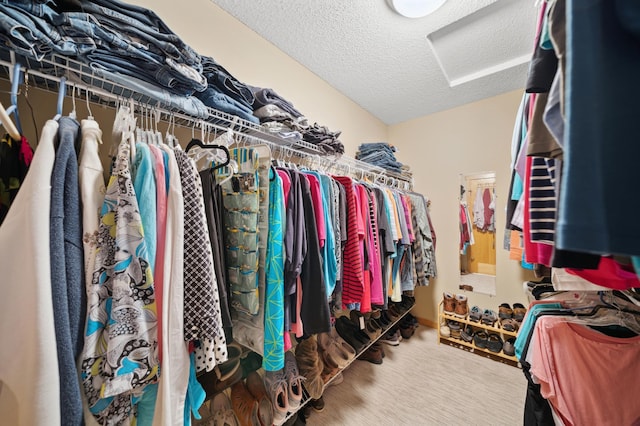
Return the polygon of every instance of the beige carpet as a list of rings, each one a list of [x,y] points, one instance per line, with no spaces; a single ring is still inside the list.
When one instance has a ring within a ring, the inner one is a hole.
[[[397,347],[385,346],[386,357],[382,365],[375,365],[365,361],[355,361],[344,373],[344,382],[325,391],[325,409],[321,412],[313,412],[307,421],[308,425],[364,426],[387,425],[522,425],[526,381],[521,370],[465,351],[437,343],[437,334],[435,330],[420,326],[413,338],[401,342]]]

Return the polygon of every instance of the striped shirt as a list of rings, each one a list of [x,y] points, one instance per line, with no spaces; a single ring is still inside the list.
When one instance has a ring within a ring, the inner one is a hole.
[[[359,238],[358,223],[355,194],[352,180],[348,177],[341,176],[333,177],[345,187],[347,202],[347,240],[344,251],[343,274],[343,290],[342,299],[343,305],[354,303],[361,303],[363,294],[363,270]]]
[[[532,161],[530,187],[529,209],[531,240],[537,242],[553,245],[554,241],[557,205],[556,202],[557,198],[554,184],[555,178],[555,160],[538,157],[533,157]]]

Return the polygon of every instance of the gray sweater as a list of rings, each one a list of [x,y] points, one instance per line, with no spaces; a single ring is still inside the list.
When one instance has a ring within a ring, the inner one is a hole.
[[[83,411],[76,362],[77,358],[82,350],[84,325],[86,314],[86,294],[84,280],[81,207],[79,195],[78,167],[75,143],[79,136],[79,123],[68,117],[61,117],[59,123],[58,144],[51,182],[50,233],[51,275],[52,292],[60,384],[61,425],[83,425]]]

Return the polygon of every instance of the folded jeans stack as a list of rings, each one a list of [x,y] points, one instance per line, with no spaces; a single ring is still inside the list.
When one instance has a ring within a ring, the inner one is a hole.
[[[15,0],[0,3],[0,41],[20,55],[40,60],[51,53],[80,60],[90,66],[97,75],[118,84],[124,85],[165,104],[202,118],[208,117],[204,103],[190,95],[207,87],[207,81],[203,75],[200,56],[167,27],[153,11],[114,0],[100,0],[82,3],[80,8],[70,2],[64,2]]]
[[[77,59],[87,64],[97,75],[117,84],[125,86],[161,102],[168,107],[175,108],[200,118],[208,118],[207,106],[255,123],[259,121],[252,115],[254,96],[250,89],[234,77],[211,58],[203,58],[171,31],[155,13],[147,9],[113,0],[100,0],[82,3],[80,7],[68,2],[15,0],[11,2],[0,2],[0,41],[19,54],[39,60],[50,54],[56,54]]]
[[[395,147],[384,142],[378,142],[376,143],[365,143],[360,145],[356,157],[358,160],[381,167],[387,170],[401,174],[403,171],[403,164],[397,161],[394,152],[396,151]]]
[[[205,105],[257,124],[259,120],[253,113],[253,105],[255,101],[255,97],[249,86],[239,81],[211,57],[202,57],[201,60],[203,70],[203,74],[206,79],[208,86],[203,91],[199,91],[194,95],[202,101]]]

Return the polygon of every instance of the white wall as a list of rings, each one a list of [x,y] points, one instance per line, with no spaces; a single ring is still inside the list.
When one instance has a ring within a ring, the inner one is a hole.
[[[437,235],[437,249],[436,254],[439,277],[428,287],[417,289],[417,307],[413,309],[416,316],[436,323],[437,305],[442,299],[442,292],[466,293],[471,304],[496,310],[500,303],[526,302],[522,287],[523,281],[533,277],[521,269],[517,261],[509,260],[508,253],[502,247],[506,217],[505,208],[509,184],[510,145],[515,117],[522,94],[519,90],[395,125],[389,128],[390,141],[398,148],[398,161],[409,164],[413,170],[416,191],[425,194],[431,201],[431,215]],[[458,224],[459,174],[485,171],[495,171],[497,200],[496,215],[497,230],[496,237],[496,297],[481,294],[458,291],[459,277],[459,237]]]

